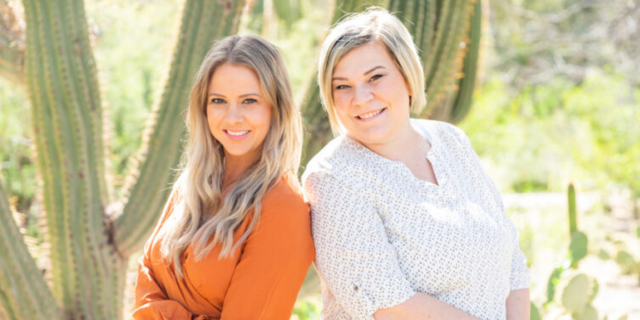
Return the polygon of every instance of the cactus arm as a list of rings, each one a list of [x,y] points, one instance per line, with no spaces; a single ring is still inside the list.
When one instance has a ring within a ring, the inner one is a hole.
[[[61,319],[61,315],[54,298],[29,252],[14,220],[3,188],[0,183],[0,315],[2,319]]]
[[[109,279],[120,277],[114,273],[113,266],[123,263],[121,258],[113,254],[104,231],[104,204],[108,199],[104,169],[104,146],[102,142],[102,112],[95,63],[90,47],[83,2],[79,0],[23,0],[27,25],[27,39],[25,68],[34,121],[38,168],[44,182],[43,190],[48,234],[51,244],[53,293],[65,314],[73,314],[95,319],[116,319],[117,306],[121,305]]]
[[[453,81],[455,75],[459,69],[456,63],[459,58],[460,44],[462,41],[470,21],[468,14],[472,7],[470,0],[452,0],[442,8],[442,17],[439,23],[433,54],[429,56],[425,64],[427,95],[429,98],[427,106],[427,110],[432,108],[437,105],[446,97],[447,85]]]
[[[186,2],[182,18],[181,26],[170,69],[160,101],[154,108],[153,122],[147,124],[140,153],[147,155],[145,159],[127,178],[125,189],[128,196],[122,214],[114,220],[114,239],[118,251],[125,256],[140,248],[146,240],[157,221],[168,195],[173,180],[172,169],[177,168],[182,152],[181,140],[185,140],[184,113],[188,105],[193,76],[201,63],[213,40],[236,33],[244,1],[239,0],[215,1],[205,1],[193,0]]]
[[[458,123],[464,119],[469,112],[472,102],[473,92],[475,88],[480,46],[480,40],[482,29],[482,0],[475,0],[473,7],[473,13],[471,19],[471,24],[468,33],[468,39],[466,49],[468,50],[465,55],[462,72],[463,76],[458,82],[458,90],[455,101],[451,109],[448,120],[454,123]]]
[[[577,225],[576,209],[575,188],[573,184],[569,184],[568,191],[568,206],[569,228],[569,235],[570,237],[578,230]]]
[[[24,85],[24,32],[19,28],[17,23],[19,19],[14,8],[15,4],[10,5],[7,0],[0,0],[0,77],[6,78],[11,82],[20,86]]]

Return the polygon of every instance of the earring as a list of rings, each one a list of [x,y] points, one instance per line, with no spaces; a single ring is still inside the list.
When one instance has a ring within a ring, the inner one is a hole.
[[[409,99],[409,106],[411,106],[412,102],[412,97],[410,94]]]

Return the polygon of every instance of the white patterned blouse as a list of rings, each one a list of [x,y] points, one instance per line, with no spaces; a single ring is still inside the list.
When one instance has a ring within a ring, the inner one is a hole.
[[[407,300],[417,292],[429,294],[480,319],[489,320],[506,319],[506,300],[510,291],[529,287],[529,272],[524,254],[519,248],[517,230],[505,212],[499,192],[485,171],[463,131],[445,122],[411,119],[411,124],[422,133],[432,146],[426,157],[432,165],[438,185],[418,179],[402,162],[386,159],[347,137],[341,136],[332,141],[310,161],[302,178],[312,213],[312,230],[316,251],[315,265],[322,279],[322,319],[373,319],[373,314],[377,309],[395,306]]]

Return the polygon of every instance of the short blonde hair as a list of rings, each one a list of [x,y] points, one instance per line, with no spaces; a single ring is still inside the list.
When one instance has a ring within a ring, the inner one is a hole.
[[[322,102],[327,112],[333,133],[337,135],[343,133],[344,129],[338,120],[332,95],[332,78],[335,66],[344,55],[353,49],[372,42],[378,42],[385,46],[392,59],[408,84],[411,98],[410,109],[414,114],[419,114],[426,104],[424,73],[421,62],[411,35],[401,21],[383,8],[371,7],[364,12],[352,15],[337,24],[330,32],[323,43],[320,53],[318,68],[318,81]]]

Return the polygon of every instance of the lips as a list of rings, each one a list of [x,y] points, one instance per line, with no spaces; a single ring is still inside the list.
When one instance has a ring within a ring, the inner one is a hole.
[[[369,120],[376,117],[381,114],[387,109],[385,108],[381,108],[383,109],[379,109],[375,110],[360,114],[354,117],[360,120]]]
[[[229,139],[234,140],[240,140],[246,137],[251,131],[252,130],[235,130],[223,129],[223,130]]]

